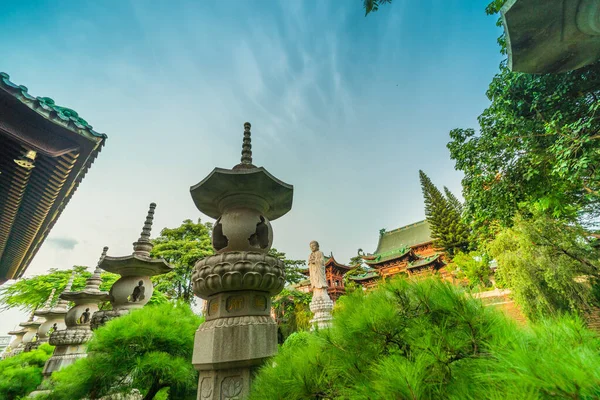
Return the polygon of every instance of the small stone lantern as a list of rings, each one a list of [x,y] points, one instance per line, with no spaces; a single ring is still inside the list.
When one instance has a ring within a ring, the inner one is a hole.
[[[68,300],[60,299],[55,306],[51,307],[49,305],[54,293],[54,289],[48,302],[44,308],[35,312],[34,314],[39,317],[43,317],[45,319],[41,326],[38,329],[38,341],[30,344],[34,347],[37,347],[43,343],[47,343],[49,340],[49,334],[53,331],[65,328],[65,317],[68,311],[67,309],[69,304]],[[63,293],[70,291],[75,277],[75,272],[74,269],[63,291]]]
[[[212,234],[213,245],[216,254],[199,261],[196,265],[192,277],[194,294],[207,301],[206,321],[197,329],[192,362],[199,373],[198,399],[243,399],[248,395],[253,374],[263,361],[277,353],[277,326],[271,315],[271,298],[284,288],[284,263],[280,260],[267,254],[274,238],[270,222],[286,214],[292,207],[293,187],[277,179],[262,167],[255,167],[252,162],[250,123],[245,123],[241,163],[230,169],[215,168],[205,179],[191,188],[191,196],[199,210],[210,217],[216,219]]]
[[[95,312],[92,318],[91,325],[92,329],[96,329],[109,320],[128,313],[130,310],[142,308],[150,299],[153,293],[153,285],[149,277],[170,272],[173,268],[163,258],[154,259],[149,256],[153,247],[150,238],[152,224],[156,203],[151,203],[140,237],[133,245],[134,252],[130,255],[119,257],[103,256],[99,266],[103,270],[122,276],[113,284],[107,297],[111,304],[112,310]]]
[[[53,372],[73,363],[77,360],[86,356],[86,351],[85,344],[92,338],[92,332],[90,327],[91,317],[98,309],[98,304],[106,300],[107,293],[99,290],[102,280],[100,276],[101,270],[99,266],[106,254],[108,247],[104,247],[100,259],[92,276],[86,280],[86,285],[82,290],[74,292],[69,291],[61,293],[60,298],[65,301],[71,301],[75,304],[67,313],[65,317],[66,329],[53,331],[48,342],[55,347],[52,357],[46,363],[43,372],[45,379],[53,373]]]

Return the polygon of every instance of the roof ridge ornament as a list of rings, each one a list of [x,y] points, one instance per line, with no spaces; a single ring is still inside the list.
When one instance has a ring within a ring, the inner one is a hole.
[[[237,165],[232,168],[233,170],[242,169],[249,169],[256,168],[256,166],[252,164],[252,156],[251,133],[251,124],[248,122],[244,122],[244,132],[241,156],[241,163]]]
[[[154,214],[156,206],[156,203],[150,203],[149,208],[147,215],[140,237],[137,242],[133,243],[134,250],[133,254],[142,256],[146,257],[150,257],[150,252],[153,247],[153,245],[150,240],[150,236],[152,227]]]

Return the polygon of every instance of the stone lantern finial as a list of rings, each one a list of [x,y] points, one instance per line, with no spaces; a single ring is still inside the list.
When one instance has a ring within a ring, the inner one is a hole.
[[[251,124],[247,121],[244,125],[244,136],[243,141],[241,163],[246,164],[252,164],[252,157],[251,134]]]
[[[156,206],[156,203],[150,203],[148,212],[139,240],[133,244],[134,248],[134,254],[146,257],[150,257],[150,251],[152,250],[153,246],[150,241],[150,237],[154,214]]]
[[[43,307],[44,310],[46,310],[50,309],[56,290],[57,289],[53,288],[50,294]]]
[[[74,268],[69,279],[62,293],[66,293],[71,291],[72,286],[75,276],[76,272]],[[68,308],[67,307],[69,302],[67,300],[61,299],[60,299],[55,308],[64,309]]]
[[[232,168],[234,170],[243,169],[247,169],[256,168],[252,163],[252,156],[251,133],[251,124],[247,121],[244,125],[244,135],[243,139],[241,163]]]
[[[99,267],[102,261],[106,255],[108,250],[108,246],[105,246],[98,261],[97,265],[92,276],[87,279],[85,289],[92,290],[98,290],[101,283],[102,283],[101,276],[102,269]]]

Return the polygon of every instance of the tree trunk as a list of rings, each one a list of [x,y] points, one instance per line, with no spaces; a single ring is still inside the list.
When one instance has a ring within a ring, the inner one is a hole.
[[[154,381],[152,385],[145,396],[144,396],[143,400],[150,400],[154,399],[155,395],[163,388],[163,385],[160,385],[158,381]]]

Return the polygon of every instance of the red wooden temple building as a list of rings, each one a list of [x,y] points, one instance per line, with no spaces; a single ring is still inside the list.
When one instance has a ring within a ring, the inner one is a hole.
[[[446,269],[443,254],[434,248],[429,223],[425,221],[420,221],[388,232],[381,230],[377,250],[371,254],[361,254],[364,261],[372,270],[362,275],[349,278],[364,288],[369,288],[377,284],[379,280],[384,279],[401,274],[407,276],[417,276],[425,274],[438,273],[445,277],[451,276]]]
[[[328,284],[328,293],[333,302],[334,302],[342,295],[346,293],[343,277],[348,272],[354,268],[340,263],[334,258],[333,253],[328,256],[324,256],[324,264],[326,272],[326,277]],[[311,291],[310,280],[308,279],[292,286],[297,290],[308,293]],[[302,271],[302,273],[308,276],[309,274],[308,268]]]

